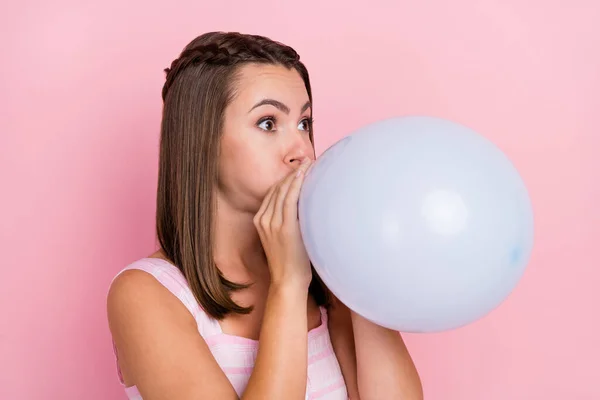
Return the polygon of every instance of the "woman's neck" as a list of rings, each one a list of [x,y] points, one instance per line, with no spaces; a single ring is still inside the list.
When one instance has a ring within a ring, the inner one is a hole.
[[[235,209],[227,201],[219,199],[214,221],[214,242],[213,253],[216,265],[227,278],[236,282],[252,282],[270,278],[266,259],[260,238],[253,222],[254,215],[249,212]]]

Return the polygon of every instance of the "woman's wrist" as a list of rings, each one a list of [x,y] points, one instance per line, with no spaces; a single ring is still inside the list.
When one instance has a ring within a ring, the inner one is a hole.
[[[308,296],[308,286],[296,281],[292,280],[272,280],[270,284],[269,291],[270,296],[287,299],[306,299]]]
[[[279,291],[292,292],[299,291],[308,293],[308,289],[313,275],[308,275],[304,277],[298,274],[294,274],[278,275],[271,273],[270,287],[275,289]]]

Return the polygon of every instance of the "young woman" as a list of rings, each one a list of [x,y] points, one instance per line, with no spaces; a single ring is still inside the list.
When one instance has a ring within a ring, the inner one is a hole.
[[[418,374],[399,333],[376,325],[349,310],[329,293],[312,268],[300,235],[296,207],[303,178],[314,159],[312,120],[312,98],[308,72],[294,49],[261,36],[215,32],[194,39],[168,69],[163,92],[164,107],[161,133],[156,225],[161,250],[126,267],[113,281],[108,296],[108,317],[116,352],[120,378],[130,399],[349,399],[422,399],[422,389]]]

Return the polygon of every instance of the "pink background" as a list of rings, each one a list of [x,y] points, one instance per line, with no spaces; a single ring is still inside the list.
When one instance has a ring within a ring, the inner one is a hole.
[[[317,152],[363,124],[394,115],[421,113],[462,121],[497,143],[514,160],[530,190],[536,214],[536,243],[530,266],[515,293],[488,317],[460,330],[433,335],[405,335],[423,379],[427,400],[600,399],[600,271],[600,157],[600,1],[499,0],[323,2],[212,1],[155,2],[106,0],[94,2],[13,2],[1,11],[0,183],[2,277],[0,281],[0,399],[124,399],[117,380],[105,314],[105,295],[112,276],[128,263],[153,251],[153,220],[163,70],[190,39],[208,30],[234,30],[264,34],[295,46],[309,67],[314,87]]]

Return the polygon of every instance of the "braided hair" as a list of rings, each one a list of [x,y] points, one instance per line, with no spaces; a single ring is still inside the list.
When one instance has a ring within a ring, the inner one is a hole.
[[[213,32],[198,37],[185,48],[179,57],[172,62],[170,67],[165,69],[166,74],[166,81],[163,87],[162,95],[164,101],[170,88],[182,70],[186,68],[203,64],[207,65],[232,66],[250,62],[259,63],[280,64],[289,68],[296,66],[305,70],[304,66],[300,62],[300,58],[297,52],[292,48],[259,35],[251,35],[234,32],[224,33]]]

